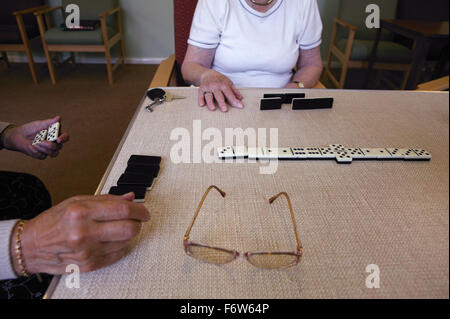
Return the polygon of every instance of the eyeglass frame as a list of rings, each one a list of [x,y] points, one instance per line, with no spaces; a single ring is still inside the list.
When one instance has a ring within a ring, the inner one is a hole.
[[[291,255],[297,258],[290,264],[277,268],[279,269],[288,268],[297,265],[300,261],[300,259],[303,254],[303,248],[298,233],[294,214],[290,198],[286,192],[281,192],[269,199],[269,203],[272,204],[275,200],[281,196],[284,196],[287,200],[293,225],[297,244],[297,250],[294,252],[245,252],[243,255],[246,260],[254,266],[258,268],[264,268],[255,266],[250,260],[251,257],[255,255]],[[233,259],[223,264],[226,264],[235,261],[241,254],[237,251],[191,242],[189,239],[192,228],[207,196],[212,189],[216,189],[224,199],[226,197],[226,193],[216,186],[211,184],[205,192],[198,206],[191,223],[184,236],[183,245],[185,252],[188,256],[195,258],[189,251],[189,246],[204,247],[229,253],[233,255]]]

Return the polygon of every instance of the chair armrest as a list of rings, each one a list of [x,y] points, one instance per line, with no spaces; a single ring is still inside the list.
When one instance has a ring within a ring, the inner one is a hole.
[[[355,31],[358,29],[357,27],[350,24],[345,21],[338,18],[335,18],[334,20],[335,24],[338,24],[344,27],[345,28]]]
[[[52,7],[44,9],[34,12],[34,15],[37,16],[38,16],[55,11],[56,10],[61,9],[62,11],[63,7],[62,6],[58,6],[56,7]]]
[[[423,83],[418,85],[417,91],[444,91],[449,89],[449,76],[447,76],[432,81]]]
[[[320,82],[319,82],[311,89],[326,89],[326,87]]]
[[[23,15],[35,12],[36,11],[44,9],[48,7],[47,5],[42,5],[44,6],[39,6],[25,9],[21,10],[20,10],[13,12],[13,15],[17,16],[19,15]]]
[[[170,80],[175,68],[175,56],[176,55],[172,54],[167,59],[162,61],[160,65],[159,65],[150,85],[150,88],[159,87],[165,87],[169,86]]]
[[[120,11],[120,6],[117,6],[113,8],[99,14],[99,17],[105,17],[113,14],[119,11]]]

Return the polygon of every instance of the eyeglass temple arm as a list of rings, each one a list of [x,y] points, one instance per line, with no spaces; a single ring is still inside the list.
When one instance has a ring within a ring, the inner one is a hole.
[[[282,195],[287,199],[288,204],[292,221],[296,238],[297,244],[297,250],[300,251],[302,250],[302,245],[298,234],[297,227],[294,214],[293,211],[292,205],[289,197],[287,193],[286,192],[282,192],[274,196],[269,199],[269,203],[271,204],[278,198]]]
[[[216,186],[211,184],[205,192],[199,204],[195,213],[192,221],[184,237],[184,240],[188,240],[192,228],[198,215],[201,208],[207,196],[211,189],[215,189],[220,193],[222,197],[225,197],[226,195],[227,194]]]

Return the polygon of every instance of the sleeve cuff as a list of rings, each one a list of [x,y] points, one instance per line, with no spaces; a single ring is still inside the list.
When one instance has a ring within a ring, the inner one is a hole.
[[[13,126],[13,124],[5,123],[0,123],[0,150],[4,148],[3,144],[3,140],[4,136],[3,135],[6,131],[7,130],[12,126]]]
[[[300,44],[300,49],[305,50],[309,50],[317,47],[322,43],[322,39],[319,39],[319,40],[311,44],[305,44],[307,45]]]
[[[18,220],[9,220],[5,221],[0,221],[0,280],[13,279],[17,277],[12,266],[12,262],[10,254],[10,245],[11,235],[12,231]]]
[[[213,49],[217,48],[218,44],[219,43],[206,43],[197,41],[190,38],[189,37],[188,42],[187,40],[188,44],[198,47],[206,49]]]

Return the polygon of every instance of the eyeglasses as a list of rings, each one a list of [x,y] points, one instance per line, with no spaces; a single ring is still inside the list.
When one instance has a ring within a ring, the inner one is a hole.
[[[269,199],[269,203],[271,204],[282,195],[287,199],[288,204],[291,216],[297,243],[297,250],[293,252],[244,252],[243,257],[254,266],[259,268],[272,269],[276,269],[287,268],[298,264],[302,255],[302,245],[298,233],[292,206],[289,196],[286,192],[282,192]],[[207,196],[211,189],[216,189],[224,199],[227,194],[217,187],[212,185],[205,192],[198,206],[192,221],[184,237],[183,245],[187,255],[204,262],[214,264],[227,264],[239,258],[240,253],[236,251],[195,243],[189,240],[190,233],[201,208]]]

